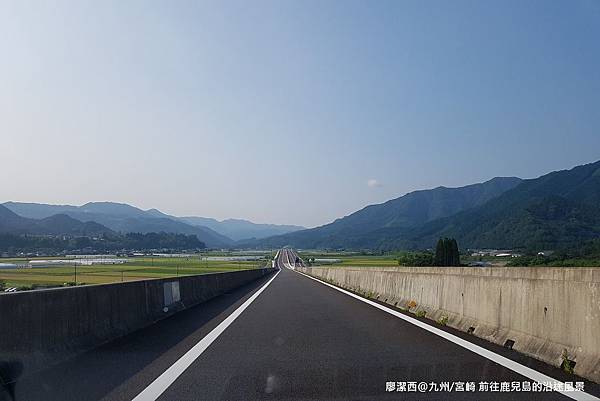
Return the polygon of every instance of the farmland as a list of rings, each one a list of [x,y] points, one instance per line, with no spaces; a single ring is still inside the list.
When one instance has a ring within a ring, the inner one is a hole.
[[[175,257],[137,257],[127,258],[127,262],[122,264],[85,266],[79,265],[66,265],[47,267],[21,268],[13,269],[0,269],[0,283],[4,283],[4,287],[15,287],[21,289],[27,289],[33,286],[56,286],[69,285],[96,284],[191,275],[231,271],[258,268],[267,264],[267,259],[249,260],[232,260],[226,256],[205,256]],[[37,259],[16,259],[0,259],[0,263],[13,263],[19,265],[25,264],[30,260]],[[42,258],[47,261],[54,258]]]

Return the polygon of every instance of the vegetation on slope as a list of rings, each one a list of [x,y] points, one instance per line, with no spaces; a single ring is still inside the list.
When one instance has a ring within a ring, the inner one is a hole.
[[[205,244],[194,235],[166,233],[129,233],[122,235],[115,234],[96,237],[81,236],[77,237],[57,236],[43,236],[0,234],[0,252],[11,254],[36,252],[42,254],[55,254],[77,250],[98,252],[124,250],[138,250],[159,249],[180,250],[201,249],[205,248]]]

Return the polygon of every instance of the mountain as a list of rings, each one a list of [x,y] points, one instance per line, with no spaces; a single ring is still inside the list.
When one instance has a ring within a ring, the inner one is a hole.
[[[35,219],[40,219],[52,216],[58,214],[63,214],[69,212],[77,212],[79,207],[67,205],[55,205],[31,203],[11,202],[7,202],[2,205],[20,216]]]
[[[147,211],[122,203],[106,202],[91,202],[81,206],[61,205],[52,205],[31,203],[7,202],[3,205],[20,216],[31,218],[47,218],[60,212],[82,222],[95,222],[105,226],[116,232],[137,232],[141,233],[158,232],[189,234],[195,235],[210,248],[221,248],[229,246],[234,243],[231,239],[206,227],[191,225],[178,220],[174,217],[163,214],[155,209]]]
[[[56,205],[35,203],[15,202],[10,201],[2,204],[18,215],[29,218],[40,219],[59,214],[73,214],[86,215],[105,214],[123,217],[138,217],[144,215],[144,211],[125,204],[109,202],[91,202],[81,206],[63,205]]]
[[[78,211],[89,214],[100,214],[130,218],[145,218],[149,217],[147,212],[143,210],[127,204],[112,202],[90,202],[78,207]]]
[[[438,187],[433,189],[415,191],[384,203],[368,206],[348,216],[336,220],[329,224],[311,229],[273,237],[260,241],[247,241],[245,245],[254,246],[275,247],[289,245],[302,248],[377,248],[392,235],[396,236],[434,220],[449,216],[481,205],[520,184],[522,180],[515,177],[497,177],[486,182],[457,188]]]
[[[496,198],[480,206],[443,219],[430,222],[410,233],[406,239],[391,240],[386,247],[418,247],[431,246],[437,238],[445,236],[455,237],[463,247],[482,248],[512,248],[551,249],[574,246],[586,240],[600,237],[600,161],[568,170],[556,171],[534,179],[525,180],[519,185]]]
[[[369,206],[351,215],[321,227],[247,243],[247,246],[270,247],[287,245],[310,248],[385,249],[423,249],[433,247],[440,237],[455,237],[462,248],[502,248],[531,250],[548,249],[562,249],[577,246],[585,241],[600,237],[600,161],[565,170],[557,171],[532,179],[496,178],[484,183],[460,188],[439,188],[411,193],[383,204]]]
[[[258,224],[247,220],[237,219],[228,219],[221,221],[214,219],[201,217],[189,216],[179,218],[179,220],[193,225],[199,225],[208,227],[215,231],[236,241],[241,240],[254,238],[258,239],[297,231],[305,229],[304,227],[292,225]]]
[[[41,219],[33,219],[20,216],[15,213],[4,206],[0,205],[0,233],[22,234],[45,235],[60,235],[91,236],[114,233],[113,231],[102,225],[95,222],[82,222],[64,214],[57,214]]]
[[[91,202],[81,206],[40,204],[35,203],[7,202],[3,205],[21,216],[39,219],[62,213],[82,221],[96,221],[118,232],[146,232],[159,231],[189,234],[195,234],[210,247],[228,247],[238,240],[254,238],[264,238],[304,229],[304,227],[289,225],[257,224],[246,220],[236,219],[229,219],[221,221],[210,218],[190,216],[186,217],[179,217],[166,214],[157,209],[143,210],[127,204],[111,202]]]
[[[457,239],[461,248],[488,248],[555,249],[577,245],[586,240],[600,237],[600,161],[564,170],[556,171],[537,178],[524,180],[513,177],[498,177],[482,183],[456,188],[441,187],[413,192],[381,204],[371,205],[324,226],[291,232],[262,239],[257,237],[271,230],[295,228],[288,226],[258,225],[245,221],[232,219],[223,221],[198,217],[176,217],[167,215],[155,209],[144,211],[128,205],[105,202],[87,204],[80,207],[7,202],[0,212],[0,232],[11,228],[25,232],[46,232],[59,223],[67,227],[72,224],[74,232],[81,232],[87,229],[65,220],[66,216],[82,221],[93,221],[115,231],[128,232],[148,232],[159,231],[195,234],[210,247],[232,246],[233,240],[215,231],[228,232],[235,239],[251,236],[256,238],[235,242],[236,247],[268,248],[289,245],[300,248],[390,249],[421,249],[433,247],[439,237],[452,237]],[[46,218],[62,212],[64,222],[33,223],[18,216]],[[101,225],[86,230],[101,230]]]

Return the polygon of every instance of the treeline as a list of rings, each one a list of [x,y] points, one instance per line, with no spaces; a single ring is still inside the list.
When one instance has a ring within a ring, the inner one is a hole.
[[[398,264],[401,266],[412,266],[417,267],[430,266],[434,266],[434,254],[430,252],[404,252],[399,255],[398,260]]]
[[[548,255],[543,255],[535,253],[525,255],[511,259],[506,266],[539,266],[562,267],[593,267],[600,266],[600,238],[591,240],[585,241],[578,245],[567,248],[559,249]]]
[[[148,233],[144,234],[138,233],[129,233],[124,236],[123,244],[125,249],[202,249],[206,247],[204,243],[198,239],[196,235],[191,235],[168,233],[160,232],[162,233]]]
[[[585,241],[575,246],[568,247],[542,253],[534,252],[517,257],[508,258],[507,266],[517,267],[524,266],[573,267],[595,267],[600,266],[600,237],[596,239]],[[398,264],[402,266],[413,266],[417,267],[428,266],[461,266],[458,244],[455,239],[440,238],[436,246],[435,252],[426,251],[418,252],[402,252],[398,257]]]
[[[417,267],[424,266],[460,266],[460,254],[457,242],[454,238],[440,238],[437,243],[435,253],[429,252],[406,252],[401,254],[398,259],[399,266],[413,266]]]
[[[136,250],[164,249],[175,250],[205,249],[206,245],[194,235],[190,235],[159,232],[161,233],[129,233],[122,235],[105,235],[98,237],[37,236],[27,235],[0,234],[0,252],[9,254],[37,252],[47,254],[81,250],[99,251]]]

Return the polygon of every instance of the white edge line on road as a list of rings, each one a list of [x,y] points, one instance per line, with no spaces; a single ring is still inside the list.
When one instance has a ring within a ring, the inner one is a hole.
[[[534,381],[542,383],[564,383],[553,378],[521,364],[454,335],[411,317],[403,314],[390,308],[323,281],[304,273],[294,270],[298,273],[306,277],[328,286],[345,294],[368,304],[401,319],[443,338],[501,365]],[[566,396],[577,401],[585,401],[600,400],[600,399],[590,394],[580,391],[557,391]]]
[[[273,277],[217,326],[188,351],[133,399],[132,401],[156,401],[168,387],[198,358],[233,322],[236,318],[240,316],[243,312],[269,285],[277,276],[281,271],[277,271]]]

